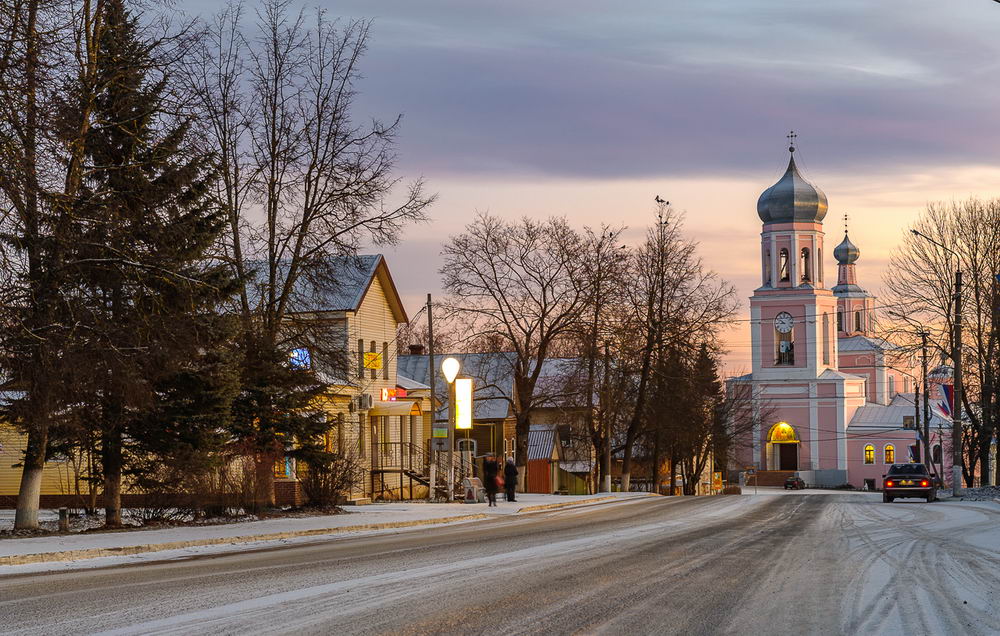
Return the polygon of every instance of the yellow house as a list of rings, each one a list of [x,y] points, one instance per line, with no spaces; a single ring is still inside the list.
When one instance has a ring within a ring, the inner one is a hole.
[[[306,290],[299,296],[310,300],[296,309],[294,318],[323,320],[343,327],[329,330],[339,341],[325,344],[324,349],[345,351],[348,365],[336,364],[338,371],[332,371],[305,348],[292,351],[292,359],[301,364],[316,365],[316,372],[330,389],[318,408],[324,411],[330,426],[327,436],[327,449],[350,454],[361,462],[365,476],[348,497],[358,502],[382,498],[424,497],[427,492],[430,425],[430,395],[428,387],[397,375],[397,327],[407,322],[407,315],[382,255],[364,255],[338,261],[335,269],[338,285],[331,291]],[[85,506],[95,493],[80,476],[90,473],[86,458],[72,457],[47,463],[43,478],[41,507]],[[0,423],[0,507],[14,507],[21,477],[20,463],[26,438],[11,427]],[[303,498],[294,461],[289,458],[275,467],[276,493],[278,504],[299,504]]]

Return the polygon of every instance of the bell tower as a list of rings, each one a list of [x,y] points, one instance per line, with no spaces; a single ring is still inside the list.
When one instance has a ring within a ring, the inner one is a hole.
[[[835,319],[837,300],[825,285],[823,262],[824,242],[823,222],[829,208],[825,194],[801,175],[795,161],[795,132],[788,134],[789,159],[785,173],[776,183],[762,193],[757,204],[758,215],[762,222],[760,262],[762,283],[751,298],[753,373],[755,379],[802,379],[815,378],[827,369],[837,367]]]
[[[834,250],[834,255],[838,263],[838,276],[837,285],[832,289],[838,301],[837,320],[838,337],[847,337],[860,335],[869,337],[873,335],[874,305],[874,297],[858,285],[855,264],[860,256],[860,250],[849,239],[847,225],[847,214],[844,218],[844,239]]]

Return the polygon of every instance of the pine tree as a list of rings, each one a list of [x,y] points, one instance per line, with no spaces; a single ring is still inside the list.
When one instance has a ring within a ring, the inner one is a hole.
[[[99,442],[107,525],[121,524],[121,486],[129,467],[145,466],[149,458],[217,443],[227,419],[235,382],[220,356],[231,330],[216,310],[235,288],[225,266],[208,258],[222,228],[223,218],[208,196],[214,173],[210,157],[190,150],[188,123],[174,116],[168,100],[171,78],[157,58],[158,45],[142,38],[137,20],[128,13],[122,0],[105,3],[103,31],[97,57],[97,97],[85,149],[86,177],[74,204],[74,240],[66,249],[72,284],[66,292],[84,334],[71,355],[85,362],[75,386],[77,403],[88,405]]]

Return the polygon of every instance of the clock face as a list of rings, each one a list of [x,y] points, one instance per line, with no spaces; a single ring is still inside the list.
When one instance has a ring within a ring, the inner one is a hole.
[[[792,330],[794,323],[792,316],[786,312],[780,312],[775,318],[774,322],[776,330],[780,333],[787,333]]]

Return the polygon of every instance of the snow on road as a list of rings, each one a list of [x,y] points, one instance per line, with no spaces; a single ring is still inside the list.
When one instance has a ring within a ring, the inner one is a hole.
[[[0,579],[1,610],[12,633],[47,631],[127,634],[234,633],[420,633],[893,634],[1000,634],[1000,506],[992,502],[881,502],[880,494],[808,491],[786,492],[761,488],[757,496],[698,498],[655,498],[529,515],[501,516],[481,523],[313,543],[270,552],[248,553],[140,567]],[[46,607],[64,606],[58,620],[46,615]]]

